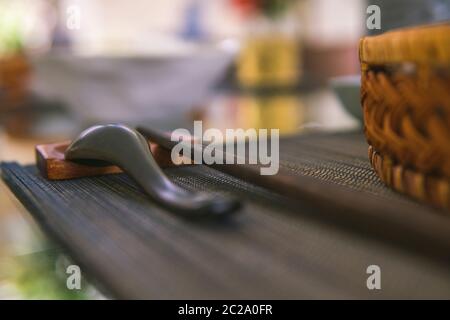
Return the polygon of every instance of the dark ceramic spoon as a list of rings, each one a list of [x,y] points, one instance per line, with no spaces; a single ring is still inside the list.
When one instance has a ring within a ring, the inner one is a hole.
[[[116,124],[94,126],[82,132],[70,145],[65,152],[65,159],[70,160],[79,160],[86,159],[106,161],[116,165],[133,178],[146,192],[151,198],[169,210],[195,217],[208,216],[221,216],[232,212],[239,208],[240,204],[236,199],[183,189],[170,181],[157,164],[152,155],[146,139],[138,132],[124,125]]]

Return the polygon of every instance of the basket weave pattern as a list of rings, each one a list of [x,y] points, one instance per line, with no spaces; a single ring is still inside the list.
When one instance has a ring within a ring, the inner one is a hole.
[[[439,207],[450,209],[450,23],[436,26],[414,28],[390,32],[380,36],[363,38],[360,44],[360,56],[362,71],[361,100],[364,112],[365,133],[369,144],[369,158],[373,167],[381,179],[388,185],[399,191]]]

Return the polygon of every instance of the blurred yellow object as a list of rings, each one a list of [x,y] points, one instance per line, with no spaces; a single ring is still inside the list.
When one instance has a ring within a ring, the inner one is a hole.
[[[258,117],[253,119],[253,124],[246,127],[253,127],[259,129],[279,129],[282,135],[292,134],[298,132],[304,120],[305,109],[299,98],[294,95],[276,95],[267,97],[249,96],[243,96],[241,102],[244,115],[248,109],[253,110],[257,110],[258,114]],[[253,118],[243,116],[241,119],[251,119]]]
[[[238,81],[244,86],[273,86],[277,87],[282,86],[294,86],[298,81],[301,74],[299,42],[292,37],[279,33],[254,37],[248,39],[238,59],[237,70]]]
[[[281,135],[287,135],[299,132],[305,121],[306,111],[306,107],[297,95],[289,94],[279,94],[267,96],[261,96],[249,94],[232,97],[224,97],[212,102],[198,120],[204,120],[205,127],[210,128],[217,128],[225,132],[226,128],[238,128],[247,129],[251,128],[260,129],[279,129]]]

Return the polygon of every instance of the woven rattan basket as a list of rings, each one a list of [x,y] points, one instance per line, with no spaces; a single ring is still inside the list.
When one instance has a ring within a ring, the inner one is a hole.
[[[362,75],[361,100],[364,112],[364,124],[366,137],[369,144],[369,157],[372,165],[379,176],[386,184],[403,193],[442,208],[450,209],[450,22],[437,25],[418,27],[393,31],[378,36],[362,38],[360,42],[360,56]]]

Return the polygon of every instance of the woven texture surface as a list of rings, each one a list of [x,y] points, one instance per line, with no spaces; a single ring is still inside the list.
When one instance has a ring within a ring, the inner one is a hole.
[[[40,177],[34,166],[24,167],[14,164],[2,164],[2,176],[14,193],[38,221],[71,252],[73,258],[105,288],[117,297],[136,298],[372,298],[450,297],[450,278],[448,264],[428,258],[360,233],[312,218],[315,206],[297,204],[295,208],[284,205],[290,200],[259,187],[204,166],[195,166],[167,169],[166,173],[177,183],[185,187],[221,193],[229,193],[241,197],[245,204],[243,211],[229,220],[212,223],[196,223],[185,220],[154,205],[130,179],[123,174],[63,181],[48,181]],[[297,175],[309,175],[334,186],[351,190],[357,196],[369,195],[401,207],[409,205],[430,216],[436,213],[386,188],[374,174],[367,159],[367,148],[362,134],[358,133],[322,134],[284,140],[281,147],[282,166]],[[366,267],[372,264],[378,264],[383,270],[383,290],[375,292],[366,289]]]
[[[450,23],[433,26],[414,28],[390,32],[380,36],[363,38],[360,44],[360,56],[362,68],[362,85],[361,96],[364,113],[365,130],[368,141],[371,146],[370,153],[371,162],[379,176],[385,183],[399,191],[439,207],[450,209]]]

